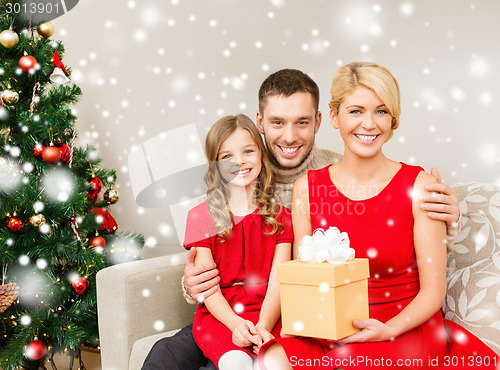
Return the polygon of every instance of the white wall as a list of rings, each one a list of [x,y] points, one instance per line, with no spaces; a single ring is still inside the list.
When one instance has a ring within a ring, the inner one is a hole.
[[[66,48],[63,62],[73,68],[73,80],[83,88],[84,96],[79,105],[79,145],[91,143],[98,147],[106,166],[117,169],[121,200],[110,209],[122,230],[135,230],[144,234],[150,243],[143,253],[146,257],[178,251],[177,242],[169,209],[146,209],[136,205],[131,189],[127,158],[132,148],[162,132],[194,122],[202,137],[210,125],[223,115],[242,112],[254,119],[257,106],[257,90],[263,79],[274,70],[287,67],[300,69],[311,75],[320,85],[322,98],[319,106],[326,118],[317,136],[318,146],[339,151],[343,150],[340,138],[328,123],[329,86],[333,73],[339,66],[355,60],[374,61],[389,68],[399,80],[402,92],[401,126],[386,147],[386,154],[393,159],[421,165],[428,170],[436,165],[447,183],[479,181],[500,183],[500,117],[496,108],[500,99],[500,45],[500,2],[493,0],[470,1],[456,0],[382,1],[294,0],[134,0],[82,0],[71,12],[54,21],[56,32],[52,38],[62,40]],[[184,153],[178,153],[178,158],[165,158],[165,164],[180,159]]]

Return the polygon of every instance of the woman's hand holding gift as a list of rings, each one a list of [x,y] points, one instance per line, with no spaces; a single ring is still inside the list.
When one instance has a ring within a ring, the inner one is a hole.
[[[353,326],[361,330],[361,331],[346,337],[338,341],[338,343],[343,344],[359,342],[369,342],[386,341],[394,339],[398,335],[396,332],[396,328],[390,326],[375,319],[370,319],[366,320],[353,320]]]

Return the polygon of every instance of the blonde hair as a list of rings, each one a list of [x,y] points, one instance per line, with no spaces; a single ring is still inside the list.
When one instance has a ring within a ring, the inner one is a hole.
[[[342,67],[335,73],[331,88],[331,98],[329,106],[333,113],[337,116],[340,105],[346,96],[350,94],[357,86],[362,85],[374,91],[386,106],[392,117],[390,138],[399,125],[399,117],[401,113],[400,100],[400,91],[398,83],[396,79],[388,69],[375,63],[365,62],[353,62]]]
[[[265,153],[265,148],[260,134],[256,126],[246,115],[240,114],[235,116],[225,116],[213,124],[206,137],[205,144],[205,154],[210,164],[204,179],[207,186],[208,210],[213,219],[218,234],[224,241],[231,231],[235,224],[233,215],[228,205],[229,190],[225,185],[226,182],[220,172],[218,160],[218,155],[223,142],[238,129],[248,130],[261,155],[262,168],[256,180],[256,187],[253,195],[256,203],[261,205],[257,213],[262,215],[266,223],[272,226],[272,234],[282,230],[283,225],[274,218],[280,207],[274,195],[274,188],[270,163]]]

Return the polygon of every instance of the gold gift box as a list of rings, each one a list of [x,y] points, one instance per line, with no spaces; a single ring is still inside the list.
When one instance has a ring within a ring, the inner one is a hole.
[[[352,325],[353,319],[369,319],[367,278],[369,277],[369,264],[367,258],[355,258],[342,264],[320,263],[309,263],[296,260],[285,262],[278,265],[277,269],[280,288],[283,333],[293,335],[337,340],[360,331]]]

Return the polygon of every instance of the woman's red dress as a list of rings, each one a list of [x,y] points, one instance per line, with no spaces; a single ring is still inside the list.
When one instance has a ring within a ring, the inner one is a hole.
[[[329,167],[308,172],[309,198],[312,230],[334,226],[349,235],[351,246],[355,251],[357,258],[369,258],[370,277],[368,281],[369,307],[370,317],[385,322],[395,316],[409,304],[419,291],[419,277],[413,241],[413,229],[412,194],[415,181],[422,168],[403,164],[400,169],[384,189],[376,196],[363,200],[351,200],[341,193],[332,182],[329,173]],[[344,369],[379,369],[384,367],[429,369],[439,367],[433,364],[438,357],[440,366],[445,363],[445,356],[450,354],[450,334],[440,311],[437,311],[429,320],[390,341],[359,343],[340,345],[331,341],[308,338],[279,338],[274,340],[282,345],[294,369],[332,369],[338,367]],[[448,322],[452,329],[465,333],[467,344],[464,348],[472,347],[472,352],[495,357],[494,353],[478,339],[464,329],[456,328],[456,324]]]

